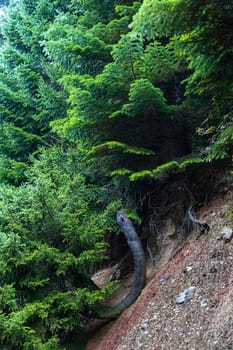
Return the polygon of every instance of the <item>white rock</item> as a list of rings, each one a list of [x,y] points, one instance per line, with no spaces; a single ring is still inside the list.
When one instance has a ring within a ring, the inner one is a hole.
[[[194,296],[195,288],[196,287],[192,286],[188,288],[187,288],[179,294],[176,300],[176,303],[180,304],[185,302],[187,300],[191,300]]]
[[[200,304],[201,307],[207,307],[208,305],[208,300],[207,299],[203,299]]]
[[[195,288],[196,287],[192,286],[190,287],[186,289],[185,289],[184,293],[185,291],[186,299],[188,300],[192,299],[194,296]]]
[[[232,239],[233,235],[233,231],[232,228],[226,226],[222,229],[221,233],[222,235],[222,239],[226,242],[228,242]]]
[[[192,265],[188,265],[185,269],[185,272],[188,272],[192,270],[193,268],[193,266]]]
[[[176,303],[181,304],[182,302],[183,304],[186,298],[185,292],[181,292],[178,296],[176,300]]]

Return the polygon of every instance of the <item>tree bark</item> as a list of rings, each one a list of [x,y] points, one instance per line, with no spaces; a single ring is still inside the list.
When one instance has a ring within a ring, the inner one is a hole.
[[[111,306],[103,307],[99,314],[94,317],[95,321],[90,322],[87,326],[87,331],[93,331],[101,327],[112,319],[116,318],[120,315],[122,311],[129,307],[133,303],[134,303],[140,294],[142,289],[145,285],[146,279],[146,259],[144,251],[139,237],[136,232],[130,219],[126,216],[125,212],[121,210],[117,214],[117,222],[125,236],[126,239],[133,256],[134,264],[134,272],[133,283],[130,290],[128,294],[122,301],[115,305]]]
[[[133,256],[134,262],[134,274],[133,283],[130,290],[129,294],[118,304],[115,306],[121,311],[127,308],[137,299],[145,285],[146,279],[146,259],[144,251],[139,237],[136,232],[130,219],[126,216],[125,212],[121,210],[117,214],[117,222],[125,236],[126,239]]]

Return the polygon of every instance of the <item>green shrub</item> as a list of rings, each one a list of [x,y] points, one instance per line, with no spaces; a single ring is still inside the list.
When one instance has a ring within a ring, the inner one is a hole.
[[[17,188],[5,185],[0,188],[0,271],[0,344],[7,346],[11,349],[19,349],[54,350],[58,348],[60,343],[66,339],[68,335],[84,329],[86,321],[98,303],[106,297],[112,289],[111,285],[101,290],[97,289],[91,281],[90,277],[95,263],[102,260],[107,246],[104,239],[104,233],[108,230],[114,230],[115,220],[113,216],[119,203],[108,203],[105,189],[89,183],[76,167],[78,152],[74,151],[67,152],[58,148],[53,148],[41,154],[40,160],[34,161],[34,165],[28,175],[30,179],[27,183]]]

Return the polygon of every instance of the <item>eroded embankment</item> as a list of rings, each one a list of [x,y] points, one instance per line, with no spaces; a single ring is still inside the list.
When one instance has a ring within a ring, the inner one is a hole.
[[[165,253],[150,272],[150,279],[138,300],[115,321],[102,328],[88,343],[86,350],[138,350],[201,349],[218,350],[233,349],[233,239],[229,242],[219,239],[221,230],[226,226],[232,229],[232,200],[216,199],[198,213],[199,217],[209,224],[211,229],[199,237],[199,231],[194,229],[190,236],[177,247],[175,251],[170,249],[175,241],[166,241],[167,246],[164,250]],[[179,294],[188,290],[188,293]]]

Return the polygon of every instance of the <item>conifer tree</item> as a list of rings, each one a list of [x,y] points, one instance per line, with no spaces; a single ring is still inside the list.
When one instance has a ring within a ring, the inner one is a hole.
[[[105,240],[104,233],[109,230],[113,232],[115,228],[115,212],[118,208],[119,202],[109,202],[109,192],[107,188],[87,183],[86,178],[81,174],[80,167],[82,162],[76,149],[67,151],[54,146],[41,154],[40,158],[35,161],[28,174],[28,182],[23,186],[16,187],[0,185],[0,277],[1,281],[0,290],[0,346],[12,349],[24,349],[45,350],[66,349],[67,343],[77,338],[77,347],[81,340],[81,335],[89,318],[97,314],[97,306],[113,289],[113,285],[109,285],[99,290],[91,280],[94,265],[103,259],[107,246]]]
[[[182,60],[188,69],[188,74],[184,82],[186,99],[184,108],[191,110],[190,121],[197,129],[197,134],[207,141],[210,146],[207,150],[209,154],[208,159],[223,158],[232,153],[232,141],[231,137],[232,131],[232,87],[233,82],[232,55],[233,38],[231,26],[233,6],[231,2],[217,0],[211,1],[199,1],[181,0],[177,1],[165,0],[160,1],[150,0],[144,2],[134,19],[132,26],[133,30],[142,35],[148,41],[152,41],[160,37],[166,38],[167,48],[174,51],[174,62]],[[193,140],[196,144],[197,137]]]
[[[186,170],[189,165],[232,155],[233,118],[232,113],[232,5],[229,1],[173,0],[122,1],[66,0],[58,1],[32,0],[10,1],[1,22],[0,77],[0,251],[0,344],[11,349],[65,349],[68,339],[84,328],[87,320],[97,309],[111,287],[98,291],[90,280],[94,265],[104,257],[106,247],[104,233],[116,230],[112,215],[118,207],[119,193],[129,204],[129,193],[133,182],[134,193],[141,190],[139,180],[161,181],[175,173]],[[1,1],[0,6],[7,5],[8,1]]]
[[[1,49],[0,74],[1,75],[0,92],[0,106],[1,120],[0,143],[0,172],[1,180],[14,183],[20,183],[24,177],[24,173],[31,153],[36,151],[40,145],[44,145],[51,142],[51,137],[49,125],[50,121],[58,117],[66,114],[66,96],[57,82],[59,77],[59,73],[50,61],[49,62],[43,52],[42,38],[48,24],[56,14],[56,10],[61,11],[64,6],[60,3],[56,5],[56,2],[49,3],[42,1],[20,1],[9,6],[7,11],[7,15],[3,17],[3,23],[1,27],[1,32],[3,39],[3,45]]]
[[[180,65],[174,63],[173,59],[174,53],[158,41],[145,48],[142,36],[128,29],[111,48],[112,62],[107,63],[99,73],[93,74],[64,75],[61,81],[69,95],[68,101],[70,105],[67,118],[52,123],[53,130],[69,138],[83,141],[96,165],[96,160],[100,162],[99,168],[103,170],[103,174],[107,174],[128,176],[132,172],[154,167],[175,157],[183,156],[190,151],[188,135],[184,115],[180,109],[176,108],[177,103],[170,93],[175,85],[176,71]],[[117,6],[116,8],[121,16],[121,21],[126,17],[130,17],[137,12],[140,5],[137,1],[128,6]],[[166,83],[169,91],[166,91]]]

